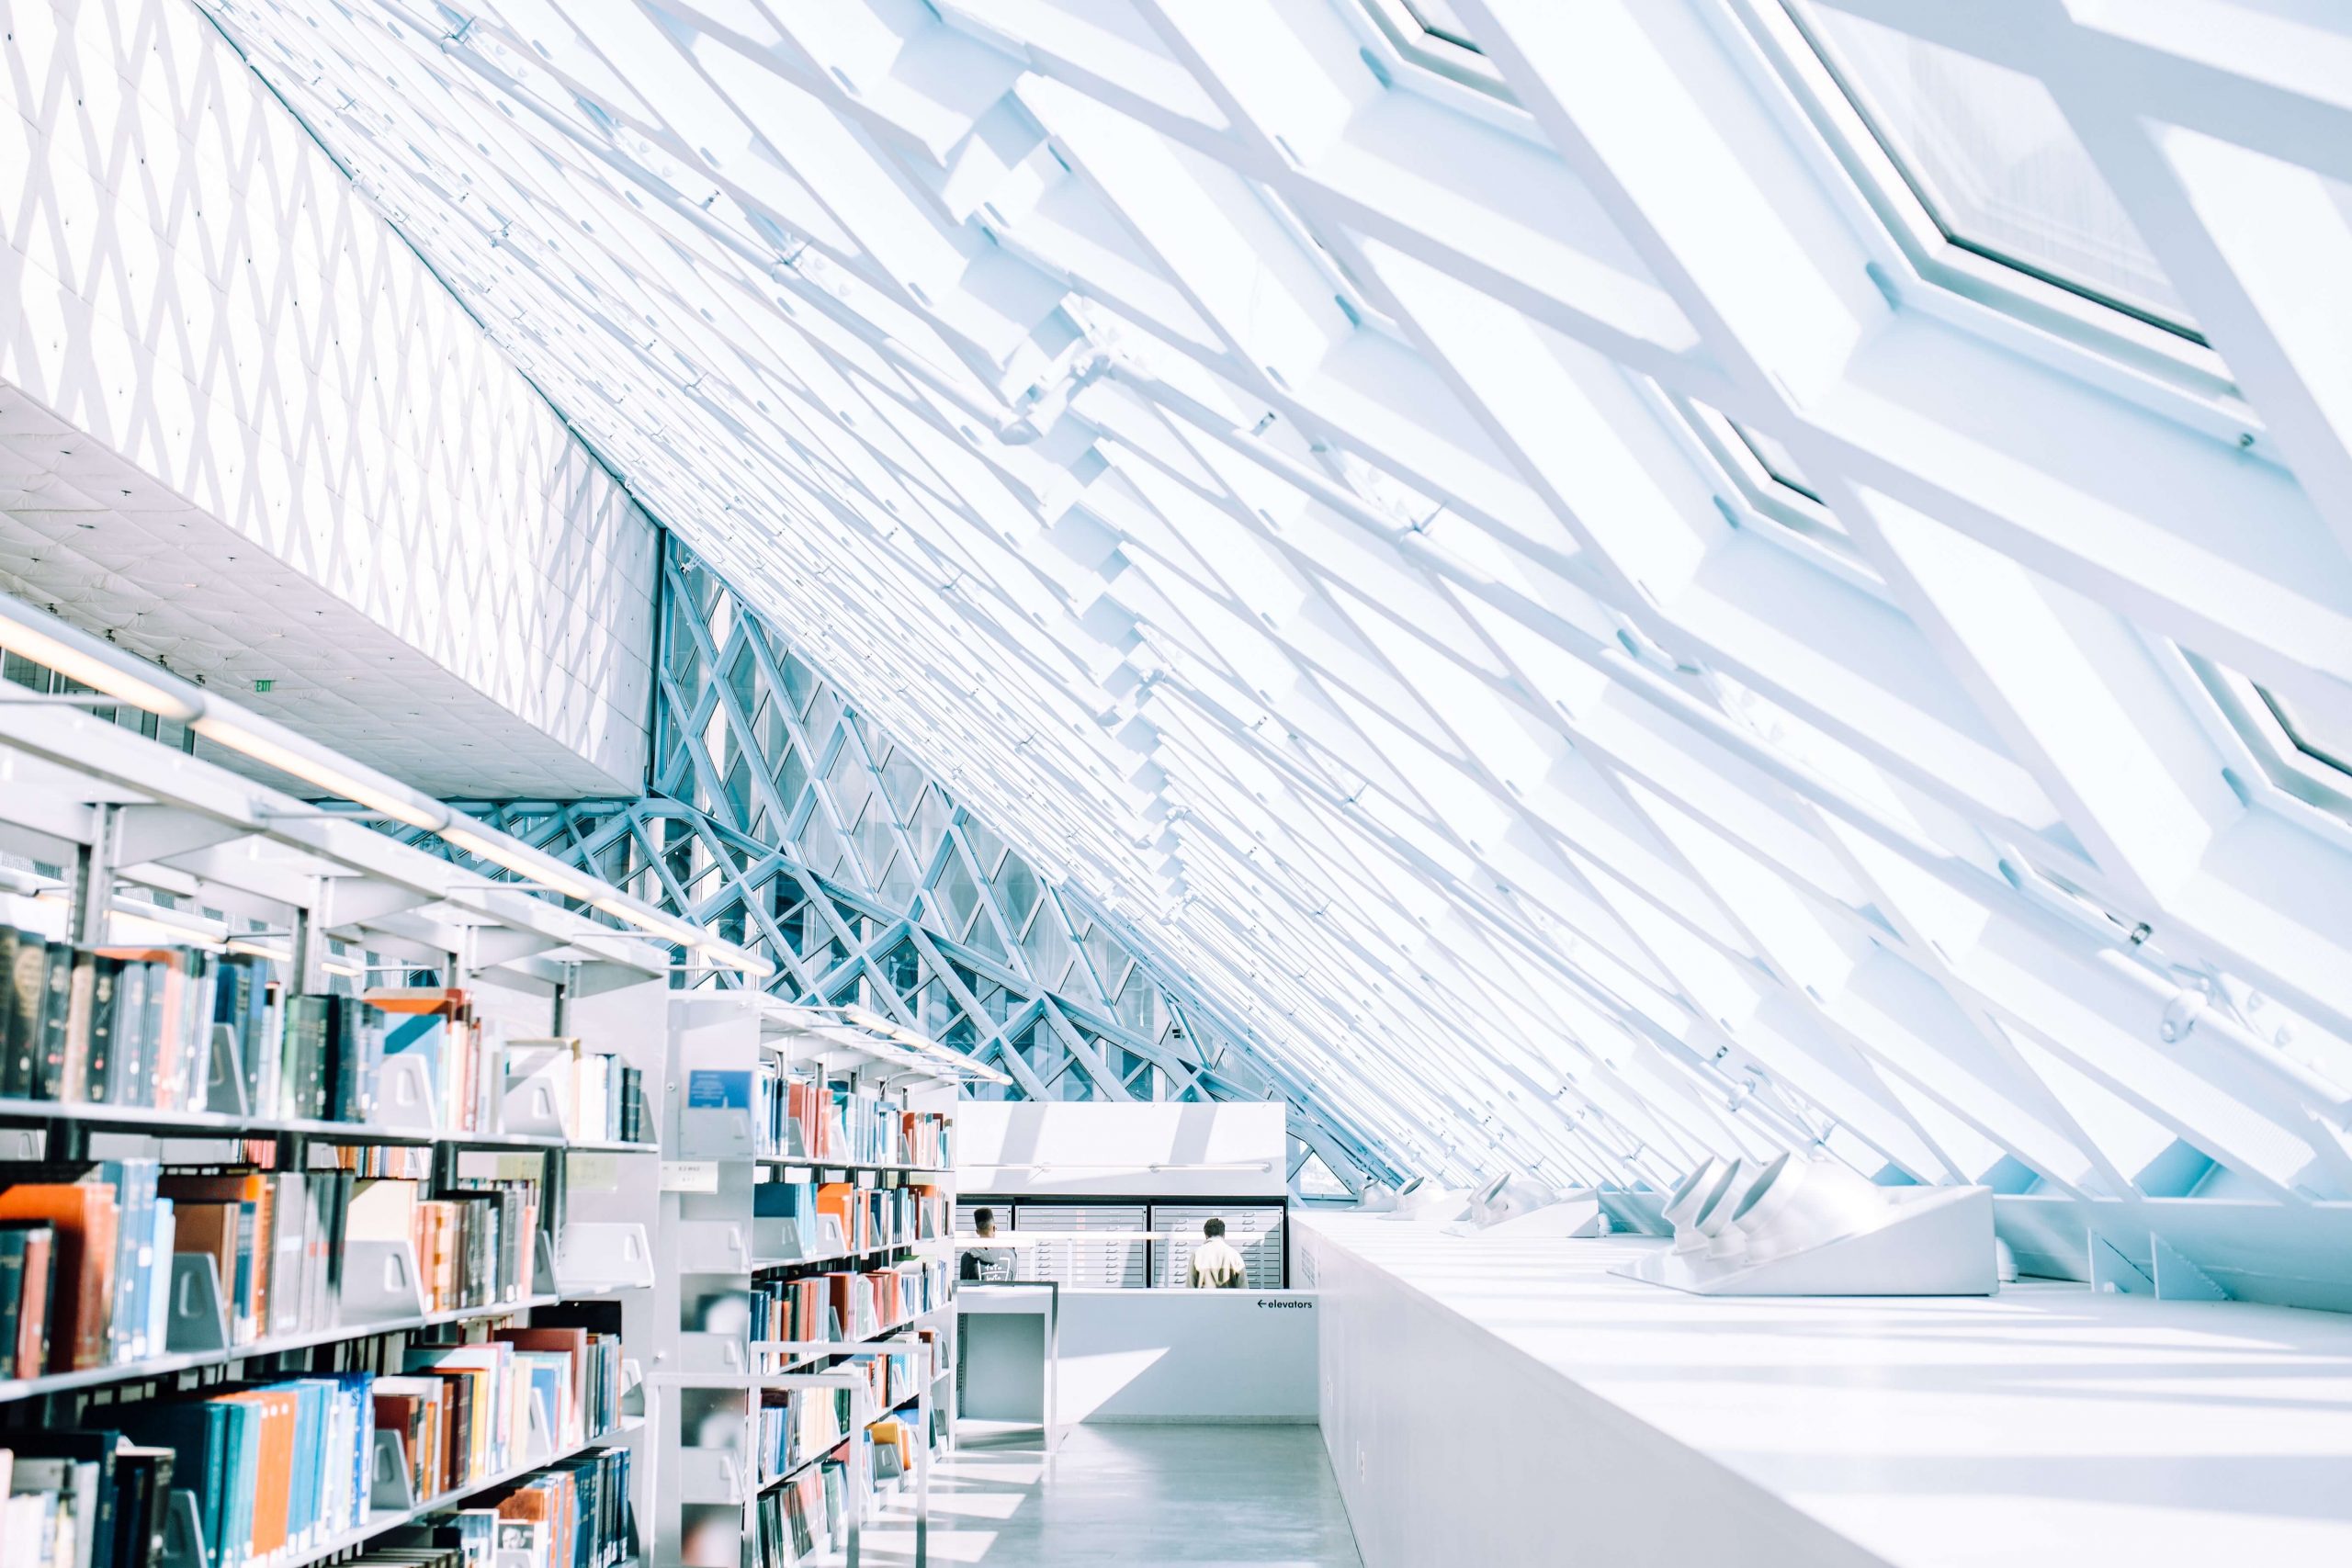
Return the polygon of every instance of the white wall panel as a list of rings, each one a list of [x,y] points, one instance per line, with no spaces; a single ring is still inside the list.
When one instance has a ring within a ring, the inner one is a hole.
[[[1311,1423],[1316,1420],[1318,1308],[1312,1293],[1277,1291],[1161,1292],[1065,1289],[1061,1295],[1059,1415],[1067,1421],[1250,1421]]]
[[[634,793],[644,773],[657,536],[650,522],[199,11],[179,0],[24,0],[7,6],[0,85],[0,583],[422,787],[451,795]]]
[[[956,1141],[958,1190],[967,1192],[1185,1198],[1282,1196],[1286,1178],[1283,1106],[1278,1103],[1224,1104],[974,1101],[958,1105]]]

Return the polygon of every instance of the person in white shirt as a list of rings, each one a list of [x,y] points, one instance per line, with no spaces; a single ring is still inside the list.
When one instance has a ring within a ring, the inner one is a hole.
[[[1247,1285],[1247,1267],[1238,1252],[1224,1240],[1226,1226],[1221,1219],[1212,1217],[1203,1224],[1204,1241],[1192,1252],[1190,1266],[1190,1284],[1192,1288],[1241,1288]]]

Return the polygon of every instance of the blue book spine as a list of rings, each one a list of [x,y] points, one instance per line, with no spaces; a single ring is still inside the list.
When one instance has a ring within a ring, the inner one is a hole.
[[[289,1386],[295,1397],[295,1443],[288,1481],[287,1540],[296,1546],[308,1544],[311,1507],[320,1460],[320,1433],[315,1419],[317,1387],[311,1382],[299,1381]]]
[[[381,1053],[378,1066],[394,1055],[419,1054],[426,1064],[428,1079],[437,1106],[440,1098],[445,1036],[450,1021],[442,1013],[404,1014],[390,1014],[382,1037]]]
[[[222,1402],[229,1414],[230,1432],[228,1447],[232,1459],[227,1502],[231,1517],[227,1562],[232,1565],[251,1562],[254,1555],[254,1525],[261,1469],[263,1420],[256,1407],[233,1402]]]
[[[361,1522],[367,1504],[372,1459],[373,1437],[373,1373],[365,1372],[345,1373],[344,1380],[351,1404],[355,1442],[351,1456],[353,1469],[348,1527],[356,1528]]]

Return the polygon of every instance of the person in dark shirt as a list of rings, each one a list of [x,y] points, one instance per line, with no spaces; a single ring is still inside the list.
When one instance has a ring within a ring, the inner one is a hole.
[[[1012,1255],[1010,1249],[1000,1247],[965,1247],[959,1254],[959,1280],[970,1283],[1001,1282],[1011,1278]],[[974,1213],[974,1239],[983,1241],[997,1237],[993,1210],[982,1206]]]

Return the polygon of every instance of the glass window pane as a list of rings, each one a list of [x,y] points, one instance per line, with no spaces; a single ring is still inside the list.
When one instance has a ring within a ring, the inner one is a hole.
[[[1820,504],[1822,498],[1804,478],[1792,453],[1776,438],[1761,431],[1733,423],[1732,427],[1766,471],[1774,480],[1811,501]]]
[[[2256,688],[2297,750],[2310,758],[2347,775],[2352,775],[2352,721],[2341,720],[2290,704],[2266,688]]]
[[[1940,228],[1955,243],[2187,335],[2195,336],[2192,316],[2044,85],[2036,78],[1809,0],[1788,0],[1844,87]]]
[[[1457,47],[1477,51],[1478,46],[1473,39],[1467,26],[1449,0],[1405,0],[1406,8],[1423,30],[1436,38]]]

